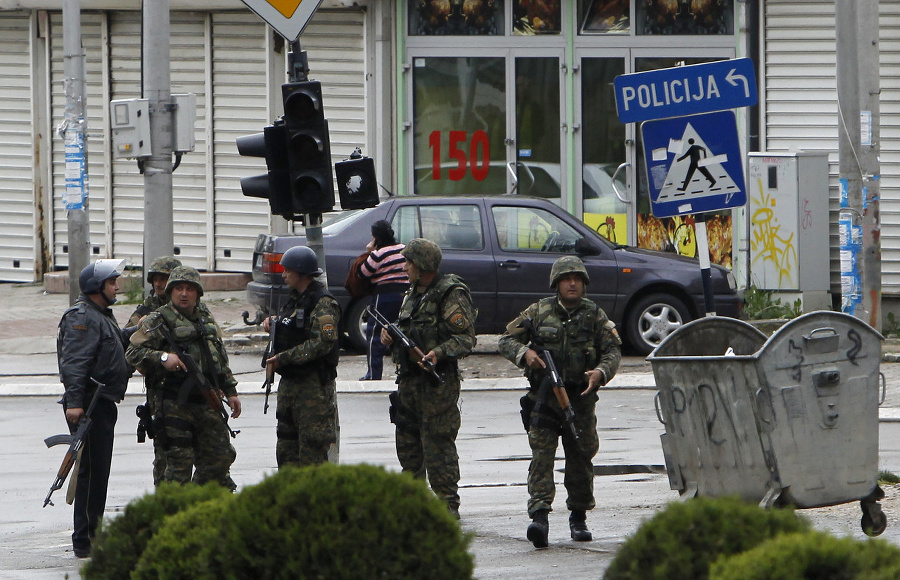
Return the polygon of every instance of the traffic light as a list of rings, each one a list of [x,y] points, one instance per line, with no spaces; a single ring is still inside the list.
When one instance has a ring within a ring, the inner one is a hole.
[[[278,119],[270,126],[264,127],[264,132],[237,138],[237,147],[241,156],[264,157],[269,171],[265,174],[242,178],[240,182],[242,191],[245,196],[264,198],[269,200],[272,215],[280,215],[288,219],[293,219],[293,213],[287,142],[287,129],[282,119]]]
[[[317,81],[306,81],[282,84],[284,107],[284,118],[287,131],[288,155],[293,211],[298,214],[329,212],[334,208],[335,200],[328,126],[323,113],[321,84]]]
[[[362,209],[376,206],[379,202],[374,162],[372,158],[362,156],[359,148],[354,152],[349,159],[335,164],[335,172],[337,180],[337,185],[342,209]]]

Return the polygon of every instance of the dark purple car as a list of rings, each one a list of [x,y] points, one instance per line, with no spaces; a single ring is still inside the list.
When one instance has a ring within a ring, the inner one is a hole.
[[[413,196],[392,198],[373,208],[343,212],[326,221],[323,231],[328,286],[343,307],[342,330],[353,347],[362,350],[365,340],[363,314],[369,299],[353,300],[343,287],[350,265],[371,239],[370,225],[381,218],[390,221],[400,243],[421,236],[437,242],[443,251],[442,271],[460,275],[470,287],[478,313],[476,332],[496,335],[529,304],[552,293],[548,285],[551,266],[559,256],[575,254],[582,258],[591,277],[587,296],[599,304],[619,328],[627,344],[638,354],[647,355],[668,335],[683,324],[705,314],[701,277],[697,259],[613,244],[578,219],[547,200],[516,195],[484,197],[435,197]],[[285,300],[289,290],[283,284],[278,263],[284,250],[306,242],[303,236],[262,235],[258,239],[253,255],[253,280],[247,287],[249,302],[265,313],[275,312]],[[731,271],[713,264],[711,272],[717,315],[739,317],[743,303]]]

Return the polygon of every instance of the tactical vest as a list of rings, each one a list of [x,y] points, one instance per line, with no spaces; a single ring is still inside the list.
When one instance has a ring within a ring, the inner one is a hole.
[[[219,354],[220,340],[217,327],[205,306],[197,305],[197,319],[193,321],[179,314],[175,308],[170,303],[156,310],[162,317],[174,341],[180,349],[192,357],[208,380],[221,389],[220,369],[215,366],[223,363],[218,360]],[[162,385],[165,390],[178,390],[188,377],[185,373],[166,373]],[[201,345],[201,341],[205,341],[212,360],[212,368]]]
[[[294,347],[309,339],[311,326],[311,313],[322,297],[334,298],[328,289],[318,281],[313,281],[299,298],[292,297],[282,309],[282,314],[275,320],[276,328],[275,333],[274,350],[276,354]],[[313,368],[321,371],[334,369],[338,363],[340,346],[338,340],[327,355],[302,365],[287,365],[281,366],[275,371],[283,376],[293,376],[305,369]]]
[[[535,331],[543,342],[546,348],[550,350],[557,368],[565,384],[579,387],[587,384],[585,372],[595,367],[599,361],[599,354],[594,344],[594,338],[599,329],[598,312],[599,308],[594,302],[585,299],[575,313],[569,318],[564,318],[559,311],[561,307],[556,296],[541,299],[538,303],[537,312],[533,321]],[[529,379],[536,370],[528,368]],[[543,373],[538,373],[535,378],[542,377]]]
[[[416,294],[414,288],[410,289],[399,314],[398,327],[427,353],[438,345],[443,343],[450,339],[454,333],[447,322],[442,318],[442,306],[445,298],[454,288],[462,288],[468,294],[468,289],[460,278],[454,274],[441,275],[434,285],[428,288],[424,294]],[[400,359],[394,361],[401,364],[410,362],[402,358],[409,356],[404,349],[394,349],[394,353],[399,353]],[[417,364],[409,364],[409,369],[418,369]]]

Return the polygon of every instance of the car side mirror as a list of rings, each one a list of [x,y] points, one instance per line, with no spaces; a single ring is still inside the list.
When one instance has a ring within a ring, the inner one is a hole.
[[[583,237],[575,242],[574,249],[575,253],[580,256],[596,256],[601,254],[601,250],[586,237]]]

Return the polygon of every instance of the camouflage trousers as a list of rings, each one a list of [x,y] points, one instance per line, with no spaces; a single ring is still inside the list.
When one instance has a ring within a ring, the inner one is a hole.
[[[153,471],[153,482],[154,486],[158,486],[160,482],[165,479],[166,461],[166,453],[163,444],[165,436],[156,436],[152,441],[154,450]],[[163,402],[162,392],[160,388],[147,387],[147,404],[151,412],[153,419],[153,425],[154,429],[157,433],[161,433],[164,428],[161,421],[162,402]]]
[[[334,379],[322,382],[316,372],[301,378],[282,377],[277,392],[277,429],[276,460],[279,468],[285,465],[302,466],[320,464],[327,461],[329,450],[337,444],[339,431],[336,398],[336,385]]]
[[[220,415],[215,412],[205,403],[187,403],[179,404],[175,399],[163,398],[160,418],[163,436],[162,446],[165,451],[165,471],[164,480],[185,483],[192,481],[201,485],[210,482],[215,482],[233,491],[237,487],[229,475],[230,468],[236,457],[236,452],[230,441],[230,434]]]
[[[566,503],[569,510],[591,510],[595,505],[593,486],[593,470],[592,459],[599,449],[595,405],[598,398],[595,392],[583,398],[575,389],[567,389],[575,414],[575,426],[580,440],[575,440],[563,419],[562,412],[552,392],[548,393],[547,409],[550,415],[559,420],[561,425],[559,429],[543,425],[539,426],[531,425],[528,431],[528,438],[532,453],[527,479],[529,495],[527,507],[529,516],[533,517],[536,511],[550,510],[555,496],[554,465],[558,443],[561,436],[565,457],[564,485],[568,495]],[[532,389],[528,396],[536,401],[536,389]]]
[[[409,424],[396,427],[396,446],[398,459],[404,472],[412,473],[416,478],[427,478],[433,492],[451,508],[459,508],[458,484],[460,477],[459,460],[455,441],[461,424],[459,405],[460,382],[456,372],[446,372],[444,385],[439,385],[427,375],[405,375],[398,378],[399,411]]]

